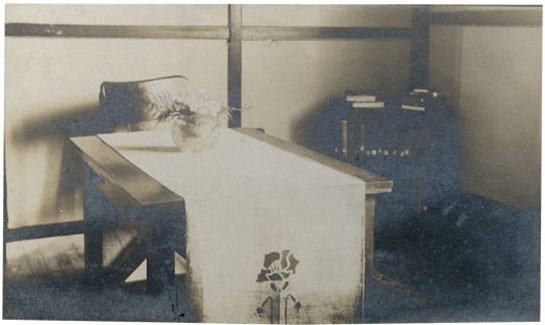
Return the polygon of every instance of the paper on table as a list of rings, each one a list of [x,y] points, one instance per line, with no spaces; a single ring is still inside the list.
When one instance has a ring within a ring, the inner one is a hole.
[[[270,315],[259,316],[255,311],[267,297],[275,295],[267,282],[256,282],[257,276],[263,267],[265,254],[289,249],[299,261],[295,273],[288,278],[289,285],[283,294],[292,293],[304,307],[296,312],[290,304],[288,322],[353,322],[358,295],[361,291],[363,266],[363,220],[365,204],[365,184],[361,180],[231,130],[224,128],[214,149],[199,153],[178,153],[168,132],[163,131],[100,135],[101,139],[111,146],[129,161],[185,199],[186,203],[188,252],[192,298],[200,311],[201,320],[208,322],[267,322]],[[284,321],[284,305],[281,310]]]

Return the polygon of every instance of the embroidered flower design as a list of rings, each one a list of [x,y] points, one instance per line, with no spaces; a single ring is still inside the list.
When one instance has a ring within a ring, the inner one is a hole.
[[[284,315],[285,323],[288,324],[288,303],[290,299],[294,304],[295,311],[299,311],[302,306],[291,293],[286,295],[289,282],[287,281],[291,274],[295,274],[297,266],[299,262],[288,250],[284,250],[280,253],[276,252],[272,252],[265,255],[263,267],[257,277],[257,283],[264,282],[269,284],[275,295],[267,297],[256,310],[256,315],[262,317],[265,312],[265,307],[267,303],[270,305],[270,324],[280,324],[282,298],[284,301]]]
[[[274,281],[284,281],[288,279],[291,274],[295,274],[296,270],[296,267],[299,262],[288,250],[283,250],[281,254],[277,252],[272,252],[265,255],[264,264],[264,268],[260,272],[257,277],[257,282]]]

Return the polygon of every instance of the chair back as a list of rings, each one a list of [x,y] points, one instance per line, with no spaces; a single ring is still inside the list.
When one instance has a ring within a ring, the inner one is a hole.
[[[166,106],[170,105],[180,97],[187,88],[189,84],[189,80],[185,77],[180,75],[171,76],[138,81],[120,82],[103,82],[100,87],[100,91],[99,98],[101,107],[110,131],[123,131],[148,130],[157,128],[158,124],[155,120],[156,114],[153,106]]]

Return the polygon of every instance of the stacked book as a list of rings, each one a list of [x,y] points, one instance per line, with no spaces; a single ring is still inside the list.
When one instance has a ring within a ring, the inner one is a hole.
[[[355,108],[384,108],[385,106],[385,102],[383,101],[378,101],[376,96],[375,95],[365,94],[347,94],[346,99],[347,101],[352,103],[352,107]]]
[[[409,92],[409,96],[404,98],[401,105],[401,109],[414,111],[425,112],[428,104],[432,98],[436,98],[440,96],[438,92],[431,91],[428,89],[422,89],[416,88]]]

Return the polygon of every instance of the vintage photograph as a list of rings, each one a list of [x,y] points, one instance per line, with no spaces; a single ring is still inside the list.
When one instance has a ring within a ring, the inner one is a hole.
[[[197,4],[5,4],[4,120],[3,320],[44,320],[294,324],[468,322],[536,322],[540,320],[540,248],[542,53],[542,5]]]

